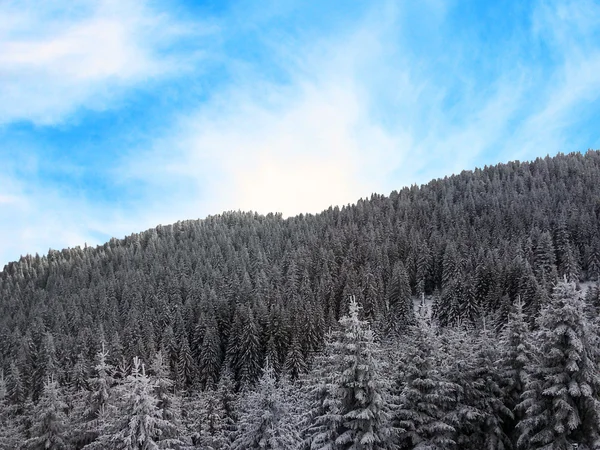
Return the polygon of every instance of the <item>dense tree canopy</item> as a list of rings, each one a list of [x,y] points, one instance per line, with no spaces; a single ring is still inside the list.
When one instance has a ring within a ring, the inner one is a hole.
[[[352,315],[372,331],[370,346],[395,347],[393,354],[415,358],[402,367],[376,352],[365,359],[386,369],[373,371],[391,383],[363,378],[359,381],[389,387],[376,402],[394,433],[373,436],[373,442],[408,447],[425,441],[441,448],[509,447],[517,442],[545,442],[544,426],[564,429],[564,443],[592,431],[595,416],[595,354],[585,352],[595,335],[600,288],[593,286],[600,274],[600,151],[592,151],[487,167],[358,201],[354,206],[332,207],[320,214],[291,217],[235,212],[158,227],[95,247],[75,248],[23,257],[0,271],[0,370],[2,382],[0,421],[35,446],[50,423],[56,432],[51,442],[76,448],[117,435],[118,411],[141,411],[167,431],[151,434],[152,443],[183,442],[190,446],[210,442],[242,442],[241,435],[259,423],[255,417],[245,417],[239,430],[239,402],[223,399],[229,394],[267,403],[288,396],[271,391],[323,375],[323,355]],[[550,331],[551,318],[560,313],[556,296],[580,302],[569,333],[580,336],[568,352],[577,355],[584,368],[577,375],[579,393],[563,400],[572,410],[558,424],[542,417],[548,409],[546,392],[563,391],[543,384],[543,374],[561,364]],[[128,386],[146,401],[120,406],[116,393]],[[433,322],[421,325],[412,305],[422,298],[423,309],[432,308]],[[302,416],[286,423],[305,439],[312,429]],[[203,426],[201,417],[223,417],[223,425]],[[183,406],[197,403],[205,415],[190,416]],[[356,418],[352,437],[365,433],[361,416]],[[572,284],[572,291],[556,291],[558,279]],[[536,344],[548,350],[544,360],[535,355]],[[147,374],[131,363],[134,359],[147,367]],[[422,354],[425,345],[435,353],[430,358]],[[501,342],[495,349],[485,347],[489,342]],[[328,388],[324,383],[319,395],[326,397]],[[47,425],[33,422],[44,415]]]

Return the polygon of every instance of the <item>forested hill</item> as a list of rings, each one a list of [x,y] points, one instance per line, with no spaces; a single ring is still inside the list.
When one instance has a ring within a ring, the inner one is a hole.
[[[479,329],[486,322],[494,330],[501,330],[518,298],[531,325],[550,298],[557,278],[575,282],[597,280],[600,274],[600,151],[590,151],[487,167],[367,199],[346,207],[333,207],[321,213],[283,219],[281,215],[234,212],[162,226],[99,246],[52,251],[46,256],[28,256],[7,265],[0,274],[0,368],[13,381],[11,402],[39,401],[50,375],[58,386],[71,387],[87,384],[99,352],[104,345],[106,364],[116,368],[110,375],[115,379],[129,375],[134,356],[150,364],[159,352],[165,359],[165,377],[174,381],[176,393],[195,392],[217,385],[225,369],[239,391],[256,384],[267,361],[275,376],[286,372],[293,380],[307,371],[322,351],[326,333],[339,327],[338,319],[348,314],[350,298],[354,297],[360,309],[360,320],[369,321],[378,339],[401,334],[414,323],[413,298],[432,297],[435,325]]]

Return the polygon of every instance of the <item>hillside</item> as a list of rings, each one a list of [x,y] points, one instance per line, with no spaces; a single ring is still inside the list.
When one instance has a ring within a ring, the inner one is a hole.
[[[21,397],[36,403],[46,393],[49,373],[58,386],[69,387],[91,376],[98,352],[104,347],[106,363],[116,368],[111,377],[125,379],[130,373],[134,356],[150,364],[159,351],[165,361],[165,376],[174,382],[173,392],[189,393],[216,386],[224,373],[230,374],[232,385],[239,391],[265,382],[263,369],[268,362],[274,380],[283,372],[301,378],[322,358],[327,332],[339,330],[339,319],[347,315],[353,297],[360,312],[354,319],[370,323],[381,345],[405,334],[414,324],[413,297],[433,296],[434,325],[442,328],[502,332],[517,301],[522,305],[524,323],[539,328],[536,320],[549,302],[558,279],[576,283],[600,278],[600,154],[598,150],[487,167],[392,192],[389,196],[375,195],[351,205],[331,208],[321,213],[283,219],[281,215],[234,212],[162,226],[96,247],[51,250],[46,256],[27,256],[7,265],[0,274],[0,367],[6,375],[16,372],[22,377]],[[589,297],[600,295],[592,287]]]

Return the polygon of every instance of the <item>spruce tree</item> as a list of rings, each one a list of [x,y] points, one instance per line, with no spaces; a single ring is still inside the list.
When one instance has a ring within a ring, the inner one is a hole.
[[[510,439],[505,432],[503,425],[508,421],[512,420],[512,412],[505,406],[503,396],[502,383],[497,370],[497,364],[499,357],[499,349],[495,342],[495,337],[490,330],[485,328],[473,338],[469,336],[472,346],[464,346],[463,350],[470,351],[463,358],[459,357],[453,362],[454,369],[450,374],[449,379],[460,386],[457,397],[457,403],[453,412],[451,421],[456,429],[455,440],[459,448],[507,450],[511,447]]]
[[[85,381],[89,390],[82,391],[85,395],[83,399],[76,399],[74,410],[71,414],[72,419],[75,423],[71,430],[71,441],[77,448],[91,443],[100,435],[104,433],[111,422],[115,417],[117,409],[113,392],[114,380],[111,375],[113,368],[108,362],[108,354],[103,343],[101,349],[96,355],[96,364],[93,369],[92,377]]]
[[[162,413],[158,406],[158,400],[154,394],[154,384],[145,372],[145,367],[138,358],[134,357],[131,374],[127,378],[122,388],[124,399],[118,418],[107,431],[85,449],[109,449],[132,450],[170,448],[183,444],[177,438],[168,438],[177,432],[176,428],[170,421],[163,418]]]
[[[398,334],[415,323],[414,311],[408,274],[403,263],[399,260],[394,266],[388,285],[386,292],[386,304],[388,308],[387,315],[387,332],[391,334]]]
[[[368,328],[367,323],[359,319],[359,306],[352,296],[349,303],[349,315],[340,319],[340,330],[335,335],[335,339],[328,344],[332,347],[330,354],[334,357],[333,368],[326,395],[322,401],[326,406],[321,416],[315,418],[314,434],[309,438],[313,449],[348,449],[367,450],[388,448],[390,444],[388,406],[383,381],[380,377],[377,355],[377,346],[374,342],[372,331]]]
[[[157,407],[161,412],[164,419],[170,421],[176,426],[180,423],[180,400],[178,396],[174,394],[174,382],[169,376],[168,364],[161,351],[158,351],[155,356],[150,367],[150,372],[153,378],[154,384],[153,392],[157,400]]]
[[[18,422],[17,405],[8,405],[7,384],[3,372],[0,372],[0,449],[17,449],[24,440],[23,434]]]
[[[518,442],[519,447],[530,449],[569,449],[572,443],[582,444],[592,448],[600,447],[600,376],[597,363],[594,359],[595,350],[590,343],[596,340],[585,316],[585,304],[576,292],[573,283],[561,282],[555,287],[549,304],[542,309],[538,322],[539,330],[537,337],[537,346],[540,352],[529,367],[530,377],[526,385],[522,401],[518,407],[524,411],[524,417],[518,425],[520,436]]]
[[[516,408],[519,403],[527,382],[527,370],[534,358],[533,344],[531,340],[529,326],[525,319],[525,315],[523,311],[523,304],[519,298],[509,316],[508,322],[501,332],[500,339],[501,357],[499,363],[499,375],[503,392],[503,400],[505,405],[513,414],[513,419],[505,422],[504,427],[505,433],[516,443],[516,437],[514,427],[522,419],[522,411]]]
[[[223,359],[220,334],[214,316],[210,316],[204,334],[200,350],[199,366],[200,382],[203,388],[212,387],[216,386],[219,378],[219,374]]]
[[[299,433],[293,420],[290,406],[287,399],[283,396],[283,390],[278,386],[273,369],[267,365],[254,391],[249,391],[244,399],[235,439],[231,448],[236,450],[255,449],[275,450],[296,448],[300,440]]]
[[[68,448],[68,442],[66,436],[67,417],[65,412],[67,408],[67,404],[61,400],[61,393],[57,383],[48,376],[44,386],[43,394],[35,408],[32,421],[33,425],[30,431],[31,437],[25,443],[25,448],[33,450],[63,450]]]
[[[460,389],[458,385],[444,380],[436,366],[436,354],[439,350],[435,342],[435,336],[422,325],[412,329],[398,365],[397,373],[393,390],[393,426],[398,449],[422,449],[439,450],[456,448],[453,436],[455,429],[448,419],[448,414],[454,405],[454,398]]]
[[[298,332],[295,326],[294,328],[291,343],[289,347],[284,366],[285,372],[292,380],[296,380],[301,374],[305,372],[307,367],[298,336]]]

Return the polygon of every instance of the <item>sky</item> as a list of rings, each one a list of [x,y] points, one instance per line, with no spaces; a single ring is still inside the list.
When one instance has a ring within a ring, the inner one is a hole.
[[[24,254],[45,254],[51,249],[98,244],[157,226],[234,210],[281,212],[284,216],[319,212],[333,205],[345,205],[377,193],[382,194],[484,165],[600,148],[600,2],[588,1],[377,1],[273,1],[249,2],[161,0],[45,0],[0,1],[0,268]]]

